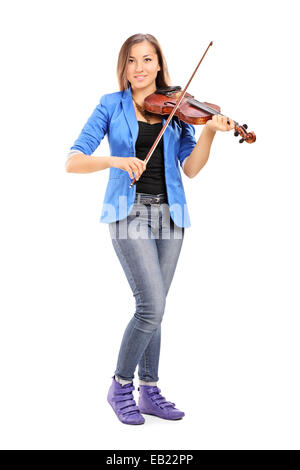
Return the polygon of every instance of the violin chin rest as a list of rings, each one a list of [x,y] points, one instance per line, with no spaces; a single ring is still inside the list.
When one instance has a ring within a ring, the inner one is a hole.
[[[154,93],[159,94],[163,94],[172,93],[176,92],[181,91],[181,86],[167,86],[169,87],[157,89]]]

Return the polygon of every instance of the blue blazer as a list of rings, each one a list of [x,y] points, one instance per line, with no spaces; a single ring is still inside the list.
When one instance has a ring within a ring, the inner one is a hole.
[[[135,144],[138,136],[139,128],[132,100],[131,86],[125,90],[103,95],[95,109],[87,121],[78,137],[70,150],[77,150],[87,155],[92,155],[107,133],[111,156],[126,157],[136,157]],[[164,150],[165,178],[170,214],[175,224],[182,228],[191,226],[179,164],[182,168],[182,163],[191,153],[196,143],[194,126],[186,123],[173,116],[162,137]],[[127,171],[116,168],[110,168],[108,181],[105,193],[100,222],[109,223],[126,218],[133,207],[136,192],[136,186],[129,187],[131,180]],[[162,117],[162,123],[165,124],[166,118]]]

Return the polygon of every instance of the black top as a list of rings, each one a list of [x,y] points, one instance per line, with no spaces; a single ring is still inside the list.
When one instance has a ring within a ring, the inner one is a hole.
[[[167,193],[165,181],[164,155],[163,140],[163,136],[162,136],[147,164],[146,169],[142,174],[139,180],[135,182],[136,188],[136,192],[139,192],[153,194],[158,194]],[[144,160],[157,137],[162,127],[162,123],[149,124],[149,123],[142,121],[138,121],[139,127],[139,132],[135,147],[136,151],[136,157]]]

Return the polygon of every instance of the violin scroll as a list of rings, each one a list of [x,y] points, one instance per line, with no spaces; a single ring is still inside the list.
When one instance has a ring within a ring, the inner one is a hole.
[[[240,125],[237,123],[236,122],[234,136],[236,136],[236,137],[240,135],[242,137],[239,141],[239,143],[243,143],[245,141],[248,143],[252,143],[256,141],[256,136],[254,132],[247,132],[248,125],[246,124]]]

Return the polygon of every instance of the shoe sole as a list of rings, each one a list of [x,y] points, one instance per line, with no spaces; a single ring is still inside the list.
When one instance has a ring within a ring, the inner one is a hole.
[[[148,413],[146,412],[140,411],[142,415],[143,414],[150,415],[158,417],[162,419],[170,420],[174,421],[172,420],[178,420],[182,419],[185,415],[181,417],[175,418],[168,418],[157,415],[152,413]]]

